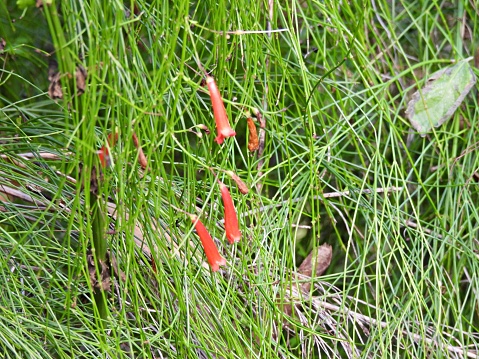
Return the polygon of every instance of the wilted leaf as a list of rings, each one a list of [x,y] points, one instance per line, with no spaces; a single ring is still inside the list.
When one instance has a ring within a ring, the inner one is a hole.
[[[242,194],[247,194],[249,191],[249,189],[247,185],[241,179],[241,178],[232,171],[227,171],[226,173],[234,180],[239,190]]]
[[[471,68],[467,60],[462,60],[456,64],[448,67],[437,72],[432,75],[424,88],[414,93],[406,111],[406,115],[414,128],[418,131],[421,136],[425,136],[434,127],[438,127],[452,116],[476,82],[476,77]]]

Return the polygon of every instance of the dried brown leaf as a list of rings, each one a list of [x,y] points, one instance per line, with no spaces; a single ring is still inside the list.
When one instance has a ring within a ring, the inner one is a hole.
[[[63,94],[61,82],[61,74],[58,70],[58,66],[55,60],[51,60],[49,65],[48,78],[50,82],[49,86],[48,91],[50,98],[55,99],[63,99]],[[83,66],[79,65],[76,69],[75,74],[77,93],[78,96],[82,95],[85,91],[86,85],[87,72]]]
[[[313,277],[313,269],[314,271],[314,277],[320,276],[326,271],[329,266],[331,262],[332,256],[332,247],[328,244],[324,244],[312,250],[309,255],[305,258],[301,264],[298,269],[298,273],[306,277]],[[309,292],[311,282],[301,283],[301,288],[303,292]]]
[[[316,268],[315,269],[315,275],[318,276],[322,275],[330,265],[332,257],[332,247],[328,244],[324,244],[312,250],[309,255],[305,258],[299,267],[298,270],[299,273],[306,276],[312,276],[313,270],[313,259],[315,259]]]
[[[77,93],[78,96],[82,95],[85,91],[86,85],[87,72],[85,68],[83,66],[79,65],[76,69],[75,75],[76,79]]]
[[[309,255],[305,258],[299,267],[298,270],[297,280],[301,280],[304,282],[294,285],[295,289],[288,288],[288,292],[294,292],[302,293],[307,299],[309,296],[309,292],[311,288],[311,281],[303,281],[306,279],[312,278],[314,272],[314,277],[318,277],[324,273],[330,265],[332,257],[332,247],[328,244],[324,244],[312,250]],[[293,303],[285,303],[282,308],[284,313],[288,316],[291,316],[293,309]]]
[[[48,92],[50,98],[55,99],[61,99],[63,98],[63,94],[61,85],[60,74],[59,72],[55,72],[57,73],[49,74],[50,85],[49,83]]]

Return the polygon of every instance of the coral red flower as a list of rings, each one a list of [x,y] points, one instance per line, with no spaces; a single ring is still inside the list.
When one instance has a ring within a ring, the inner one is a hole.
[[[109,151],[107,147],[108,146],[101,146],[103,147],[99,150],[97,152],[100,162],[101,166],[104,168],[108,167],[111,165],[111,161]]]
[[[252,118],[248,116],[247,121],[247,125],[249,130],[248,145],[248,150],[251,152],[258,150],[259,146],[259,141],[257,132],[255,124]]]
[[[197,233],[200,238],[204,251],[210,266],[213,272],[218,271],[220,266],[226,265],[226,260],[220,255],[216,246],[211,236],[205,227],[196,215],[190,215],[190,218],[194,224]]]
[[[218,144],[222,144],[225,138],[235,136],[236,132],[231,128],[226,112],[225,107],[217,86],[213,77],[207,75],[206,81],[210,94],[214,115],[218,136],[214,139]]]
[[[230,192],[225,184],[219,181],[219,184],[224,207],[224,216],[225,224],[226,236],[230,244],[232,244],[239,241],[241,237],[241,233],[239,229],[238,219],[237,215]]]
[[[111,156],[107,146],[105,145],[104,145],[97,152],[100,162],[100,163],[103,168],[110,167],[111,165]],[[118,139],[118,133],[112,134],[111,132],[108,136],[108,145],[111,147],[115,145]]]

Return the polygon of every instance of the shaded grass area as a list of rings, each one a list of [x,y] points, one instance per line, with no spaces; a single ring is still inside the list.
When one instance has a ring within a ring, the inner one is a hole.
[[[477,94],[475,88],[451,120],[423,138],[414,133],[403,113],[412,94],[432,73],[456,60],[477,54],[477,12],[468,2],[446,3],[377,1],[350,3],[307,1],[249,3],[240,0],[233,2],[110,2],[90,4],[68,0],[43,9],[28,7],[24,14],[12,0],[0,5],[1,38],[5,40],[0,77],[0,147],[1,233],[0,346],[6,356],[33,357],[267,357],[388,357],[423,358],[478,357],[478,229]],[[108,320],[102,321],[92,296],[88,257],[99,230],[118,269],[110,262],[112,289],[107,295]],[[214,121],[200,63],[216,79],[237,135],[220,146],[214,142]],[[325,242],[333,247],[332,262],[324,276],[302,279],[313,284],[307,294],[295,292],[298,266],[310,251]],[[226,269],[211,274],[189,218],[175,208],[201,216],[228,262]],[[223,235],[223,211],[213,171],[231,188],[244,236],[238,245],[230,246]],[[249,153],[246,112],[257,108],[266,122],[264,153]],[[53,102],[48,95],[48,72],[53,66],[57,62],[64,98]],[[94,188],[98,193],[105,226],[98,226],[89,201]],[[250,193],[242,196],[225,172],[231,169],[250,185]],[[149,163],[146,171],[140,167],[131,134],[136,133]],[[103,146],[109,146],[113,166],[101,170],[96,152]],[[73,75],[80,65],[87,71],[85,92],[77,97],[79,80]],[[290,317],[282,309],[293,300],[297,305]],[[108,135],[116,133],[119,140],[108,145]]]

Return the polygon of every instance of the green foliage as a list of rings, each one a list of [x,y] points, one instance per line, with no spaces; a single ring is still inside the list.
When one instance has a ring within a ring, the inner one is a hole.
[[[34,6],[35,4],[35,0],[17,0],[17,2],[16,3],[19,8],[23,10],[23,9]]]
[[[0,251],[0,351],[7,357],[116,357],[333,358],[352,357],[459,358],[473,355],[479,344],[477,233],[478,229],[478,109],[476,96],[467,96],[450,121],[423,138],[413,131],[403,113],[414,91],[445,62],[477,53],[478,15],[468,2],[448,3],[398,1],[347,2],[299,1],[257,2],[115,1],[107,2],[59,1],[23,12],[10,0],[0,17],[5,48],[0,54]],[[201,66],[216,79],[236,136],[216,145],[214,120]],[[210,272],[191,222],[183,211],[200,216],[229,264],[217,273]],[[228,185],[240,217],[243,239],[232,247],[224,237],[222,206],[215,175]],[[299,278],[296,269],[309,252],[325,242],[333,247],[332,263],[321,277]],[[265,151],[260,155],[248,153],[246,113],[257,109],[265,120]],[[93,279],[101,280],[102,262],[108,264],[112,291],[98,291]],[[248,195],[241,195],[225,172],[231,170],[251,186]],[[145,171],[140,165],[132,136],[136,134],[149,164]],[[97,155],[103,145],[109,149],[113,166],[103,169]],[[308,293],[295,293],[299,281],[311,283]],[[63,99],[51,100],[52,85],[62,89]],[[292,296],[297,304],[291,317],[285,313]],[[87,80],[82,91],[82,68]],[[105,258],[96,252],[108,249]]]
[[[423,136],[429,132],[433,127],[437,127],[452,117],[455,112],[476,82],[476,77],[472,69],[466,60],[461,60],[457,64],[445,68],[431,75],[426,86],[422,89],[414,93],[413,97],[408,106],[406,113],[414,128]]]

